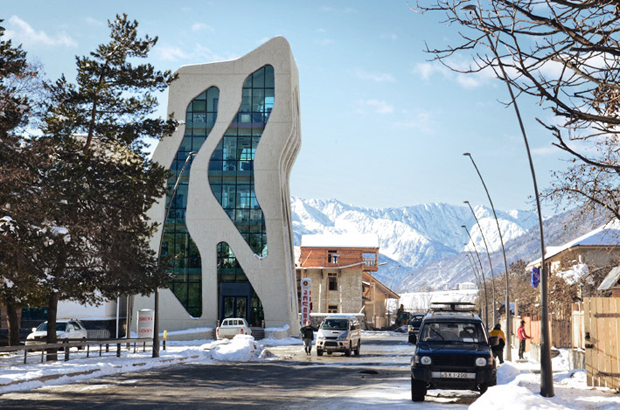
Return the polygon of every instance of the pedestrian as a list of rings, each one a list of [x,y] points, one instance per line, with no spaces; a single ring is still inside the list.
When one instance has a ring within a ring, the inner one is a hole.
[[[312,342],[314,338],[314,330],[311,326],[311,322],[310,321],[306,321],[306,325],[299,330],[301,330],[301,334],[304,345],[304,351],[305,349],[307,355],[311,355],[312,346]]]
[[[503,350],[506,344],[506,340],[504,332],[501,330],[501,326],[499,323],[494,326],[494,328],[489,334],[489,341],[494,356],[498,358],[501,365],[504,361],[503,358]]]
[[[520,360],[524,360],[523,353],[524,355],[526,341],[527,339],[531,339],[531,337],[526,334],[524,324],[525,326],[525,321],[521,319],[520,326],[517,331],[517,336],[519,340],[519,351],[518,355]]]

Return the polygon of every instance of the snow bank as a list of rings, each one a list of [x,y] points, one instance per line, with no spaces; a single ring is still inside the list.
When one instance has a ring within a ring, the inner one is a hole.
[[[212,356],[214,360],[223,361],[233,361],[246,362],[260,359],[262,355],[263,349],[255,340],[251,335],[236,335],[232,340],[224,339],[212,351]]]
[[[507,385],[498,385],[492,387],[469,407],[470,410],[485,410],[492,409],[515,410],[558,409],[565,409],[565,407],[556,404],[543,397],[538,394],[533,393],[530,389],[512,384]]]

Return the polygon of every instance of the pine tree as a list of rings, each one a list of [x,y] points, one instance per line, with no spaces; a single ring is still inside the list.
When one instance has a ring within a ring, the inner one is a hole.
[[[19,345],[19,334],[18,309],[25,306],[41,304],[42,293],[35,270],[32,269],[32,251],[41,242],[38,236],[38,228],[43,220],[40,210],[44,208],[45,199],[41,194],[40,187],[41,177],[38,171],[39,165],[45,163],[48,157],[41,146],[35,149],[29,139],[23,137],[24,127],[28,125],[37,111],[36,97],[42,86],[39,76],[39,68],[27,62],[25,53],[20,46],[14,47],[10,41],[4,41],[2,31],[0,31],[0,165],[0,245],[0,303],[6,309],[9,325],[9,345]]]
[[[41,249],[36,262],[38,271],[45,274],[42,283],[48,295],[48,344],[56,341],[56,315],[58,300],[72,300],[84,303],[97,303],[125,294],[150,294],[157,287],[166,287],[170,276],[158,266],[155,252],[148,246],[156,225],[147,221],[146,212],[165,192],[166,170],[151,162],[145,149],[145,137],[161,138],[173,132],[175,121],[150,118],[157,106],[157,99],[152,95],[156,91],[163,91],[173,79],[172,73],[156,71],[150,64],[133,65],[132,60],[146,57],[158,39],[146,36],[142,39],[137,36],[138,22],[128,20],[127,15],[117,16],[114,21],[108,22],[111,32],[109,43],[101,45],[88,56],[77,57],[77,84],[70,84],[64,77],[49,85],[50,96],[44,118],[43,135],[36,143],[53,147],[51,166],[44,170],[46,191],[55,206],[47,211],[49,227],[45,237],[49,245]]]

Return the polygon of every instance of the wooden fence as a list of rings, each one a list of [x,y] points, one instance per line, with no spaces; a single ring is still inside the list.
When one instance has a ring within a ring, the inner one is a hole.
[[[584,342],[586,361],[587,385],[596,387],[600,386],[616,389],[620,389],[620,346],[618,342],[620,338],[620,298],[585,298],[583,304],[584,330]]]
[[[550,335],[551,345],[557,348],[568,348],[572,347],[572,335],[571,322],[563,320],[550,320]],[[525,321],[525,327],[526,333],[533,338],[526,342],[526,351],[529,351],[529,347],[530,343],[540,344],[540,328],[541,322],[539,317],[535,316],[531,317],[514,318],[513,321],[512,330],[515,336],[514,337],[513,344],[518,344],[518,340],[516,336],[517,330],[520,325],[521,320]]]

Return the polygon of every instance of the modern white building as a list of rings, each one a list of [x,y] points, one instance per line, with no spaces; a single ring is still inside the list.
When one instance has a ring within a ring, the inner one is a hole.
[[[298,72],[288,43],[283,37],[276,37],[238,60],[180,67],[169,90],[168,114],[182,122],[172,137],[161,140],[152,159],[173,171],[168,187],[173,188],[187,158],[195,153],[179,180],[179,185],[164,227],[152,238],[151,247],[158,250],[161,238],[161,256],[174,258],[174,278],[168,289],[160,290],[160,329],[177,330],[200,327],[213,327],[225,317],[245,317],[252,326],[285,329],[290,335],[299,329],[289,185],[289,175],[301,145],[300,128]],[[152,221],[163,222],[169,197],[160,200],[148,213]],[[135,297],[134,311],[153,307],[153,297]]]

